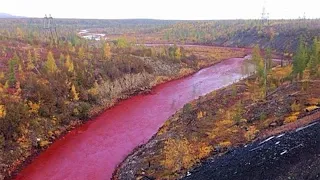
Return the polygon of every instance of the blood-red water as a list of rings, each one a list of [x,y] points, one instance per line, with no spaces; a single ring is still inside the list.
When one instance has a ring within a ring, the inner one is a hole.
[[[233,58],[222,62],[211,67],[202,70],[191,76],[182,79],[169,82],[158,86],[154,88],[151,94],[145,95],[138,95],[123,101],[100,115],[93,120],[72,131],[65,136],[54,143],[45,151],[38,156],[33,162],[20,172],[16,179],[39,180],[59,180],[66,179],[70,180],[99,179],[110,179],[115,168],[135,147],[148,141],[151,137],[165,121],[186,103],[200,96],[227,85],[246,75],[248,71],[244,64],[243,58]],[[250,67],[249,71],[254,71]]]

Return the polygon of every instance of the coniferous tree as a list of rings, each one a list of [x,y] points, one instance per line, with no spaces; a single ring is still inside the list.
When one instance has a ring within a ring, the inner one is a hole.
[[[20,58],[15,51],[13,58],[13,60],[14,60],[16,64],[21,64],[22,63]]]
[[[65,55],[64,57],[63,53],[61,53],[59,58],[59,62],[60,66],[63,66],[65,63]]]
[[[293,68],[292,73],[296,78],[298,75],[301,80],[303,76],[303,73],[306,67],[307,61],[308,56],[307,51],[304,40],[301,37],[300,40],[297,52],[293,58]]]
[[[260,47],[257,45],[256,45],[253,50],[252,59],[255,64],[257,74],[258,74],[259,79],[263,79],[264,75],[264,66],[263,59],[260,53]]]
[[[266,61],[266,68],[268,72],[271,68],[272,70],[272,52],[271,48],[267,48],[266,53],[266,59],[265,57]]]
[[[52,53],[52,52],[49,51],[47,56],[47,60],[45,64],[45,69],[46,67],[47,72],[52,73],[56,72],[58,69]]]
[[[319,62],[319,57],[320,59],[319,53],[320,49],[319,42],[317,39],[318,38],[315,38],[313,44],[310,55],[309,61],[307,67],[310,72],[310,75],[313,76],[317,74]]]
[[[119,38],[116,42],[117,47],[121,48],[125,48],[129,46],[129,44],[127,40],[126,39],[122,37],[123,38]]]
[[[78,101],[79,99],[79,93],[77,93],[76,89],[73,83],[71,87],[71,92],[72,98],[74,101]]]
[[[260,53],[260,47],[257,45],[256,45],[253,50],[252,59],[255,64],[256,70],[258,77],[259,82],[262,86],[262,89],[264,97],[268,96],[267,95],[267,79],[268,71],[268,67],[269,65],[271,69],[271,51],[270,49],[268,53],[267,53],[267,57],[268,58],[264,60]],[[270,53],[269,56],[268,54],[269,53]],[[267,64],[270,63],[270,65]],[[270,59],[270,60],[266,60],[269,59]]]
[[[81,47],[79,47],[78,51],[78,55],[79,59],[84,59],[86,57],[84,49]]]
[[[14,86],[16,82],[15,71],[16,61],[13,59],[12,58],[9,62],[9,75],[8,84],[11,88],[12,87]]]
[[[30,50],[28,51],[27,60],[27,70],[31,70],[35,68],[34,64],[33,63],[32,55]]]
[[[0,118],[4,118],[6,116],[6,112],[5,105],[1,105],[0,103]]]
[[[1,71],[0,74],[0,82],[5,76],[5,75],[3,71]]]
[[[174,55],[174,56],[176,60],[180,60],[182,55],[181,52],[181,50],[179,46],[178,48],[176,48]]]
[[[108,43],[104,43],[103,46],[103,58],[106,59],[110,59],[111,57],[111,48],[109,44]]]
[[[18,27],[16,29],[16,34],[18,38],[24,38],[24,34],[22,30]]]
[[[66,66],[69,72],[73,72],[74,70],[74,65],[70,57],[70,55],[67,55],[66,60],[65,66]]]

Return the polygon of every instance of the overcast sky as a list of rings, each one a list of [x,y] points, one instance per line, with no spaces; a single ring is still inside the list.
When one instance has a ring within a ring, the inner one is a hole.
[[[109,19],[145,18],[158,19],[188,19],[192,20],[213,19],[255,19],[261,17],[262,9],[264,3],[271,19],[294,18],[303,17],[305,12],[307,18],[320,18],[320,11],[319,0],[156,0],[85,0],[87,1],[79,0],[0,0],[0,12],[21,16],[36,17],[42,17],[46,14],[52,14],[53,17],[60,18],[86,18]]]

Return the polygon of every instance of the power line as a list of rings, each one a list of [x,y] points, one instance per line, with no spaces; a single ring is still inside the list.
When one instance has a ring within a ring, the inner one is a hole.
[[[51,40],[56,41],[58,41],[58,36],[56,28],[56,24],[54,19],[51,15],[50,13],[49,16],[45,15],[44,20],[44,24],[43,28],[46,36],[49,36]]]

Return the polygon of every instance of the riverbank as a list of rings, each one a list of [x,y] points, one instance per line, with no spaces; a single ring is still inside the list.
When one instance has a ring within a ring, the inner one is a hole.
[[[213,92],[186,105],[167,121],[165,123],[153,137],[150,141],[136,149],[120,164],[114,174],[113,179],[131,179],[138,178],[161,179],[177,179],[188,175],[188,171],[190,171],[206,158],[213,157],[226,153],[229,149],[249,143],[260,137],[266,137],[265,134],[272,134],[273,131],[279,133],[293,129],[296,127],[293,122],[300,122],[309,123],[314,119],[302,117],[316,113],[312,109],[317,109],[320,104],[319,83],[316,81],[307,81],[290,83],[285,79],[291,71],[291,66],[282,68],[278,67],[274,69],[269,78],[272,80],[267,98],[263,98],[263,90],[256,81],[255,75],[237,83]]]
[[[211,158],[201,163],[201,165],[188,173],[188,175],[182,179],[189,180],[195,179],[200,180],[225,180],[236,179],[241,180],[254,179],[277,180],[297,179],[310,180],[315,180],[320,178],[319,174],[320,172],[319,166],[320,164],[320,139],[318,138],[320,134],[320,119],[314,119],[317,121],[306,125],[288,132],[275,135],[263,140],[254,142],[254,143],[230,150],[226,154],[219,157]]]
[[[223,52],[227,52],[221,49],[219,50],[214,50],[215,52],[219,51],[224,55],[218,54],[220,53],[212,54],[212,55],[217,57],[215,58],[209,57],[200,59],[199,62],[202,62],[198,68],[196,69],[182,70],[178,71],[178,74],[174,77],[170,77],[164,78],[166,77],[159,78],[155,78],[156,81],[153,81],[151,84],[154,86],[158,86],[164,82],[170,81],[174,79],[178,79],[184,77],[193,73],[200,69],[222,61],[226,56],[228,54],[228,56],[232,54],[227,53],[223,53]],[[57,141],[61,141],[61,139],[68,138],[68,134],[72,134],[78,129],[82,129],[83,124],[79,123],[75,123],[74,126],[66,131],[69,133],[65,135],[61,135],[60,138],[54,138],[59,140]],[[243,51],[238,50],[240,51],[233,53],[232,55],[235,56],[243,56],[247,53]],[[140,91],[136,91],[134,92],[139,92],[141,93],[147,91],[145,90],[149,91],[150,88],[140,89]],[[100,110],[95,109],[94,113],[92,114],[97,114],[97,112],[105,112],[105,110],[101,111],[101,109],[103,109],[101,105],[100,109],[101,108]],[[126,94],[125,98],[121,98],[124,99],[134,94]],[[95,124],[92,122],[86,122],[87,125],[91,124]],[[99,119],[99,116],[94,116],[96,117],[92,119]],[[21,177],[26,177],[23,175],[19,176],[18,174],[18,180],[20,176]],[[118,101],[114,101],[114,104],[118,104]],[[70,132],[67,131],[71,130],[71,129],[74,129]],[[234,54],[237,53],[241,53],[237,55]],[[212,47],[211,47],[211,49],[216,49]],[[42,152],[46,154],[46,151]],[[123,102],[121,100],[120,104]],[[77,126],[79,128],[74,128]],[[49,148],[49,150],[51,146],[50,144]],[[40,157],[41,155],[43,153],[40,153]],[[99,115],[101,116],[103,113]],[[52,143],[55,144],[57,143]],[[27,168],[28,170],[28,165]]]

